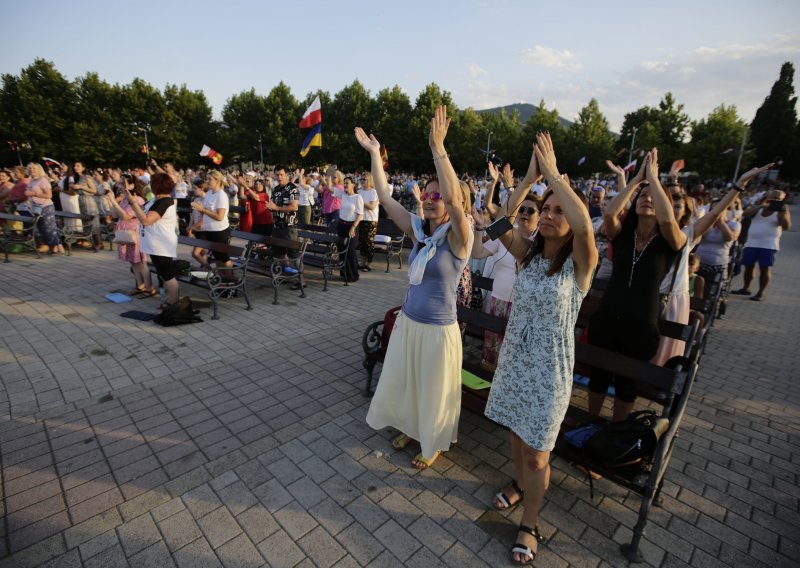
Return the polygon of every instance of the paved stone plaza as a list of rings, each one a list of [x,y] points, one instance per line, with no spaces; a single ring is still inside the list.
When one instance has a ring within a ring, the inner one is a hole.
[[[118,317],[129,309],[155,311],[156,299],[115,304],[103,299],[106,292],[131,288],[127,265],[116,260],[116,253],[76,251],[71,258],[13,255],[11,264],[0,264],[0,457],[3,512],[0,567],[55,566],[116,567],[196,566],[353,567],[405,566],[498,567],[511,565],[509,552],[520,510],[502,515],[491,509],[491,496],[512,474],[507,433],[481,417],[464,411],[457,445],[427,471],[416,471],[408,463],[415,450],[393,451],[390,431],[375,432],[367,426],[361,339],[364,328],[403,300],[407,272],[373,270],[348,288],[335,281],[325,293],[314,267],[305,300],[282,289],[280,306],[271,305],[271,291],[258,276],[250,280],[255,309],[245,312],[241,300],[224,300],[217,322],[203,309],[204,322],[172,329]],[[797,566],[800,555],[800,371],[800,239],[795,232],[784,235],[772,285],[763,303],[731,296],[726,316],[715,324],[666,479],[664,507],[652,510],[642,548],[648,566]],[[630,540],[640,498],[601,479],[591,501],[585,476],[557,458],[539,525],[549,540],[540,549],[535,566],[625,566],[617,544]],[[183,291],[200,298],[202,291],[186,286]]]

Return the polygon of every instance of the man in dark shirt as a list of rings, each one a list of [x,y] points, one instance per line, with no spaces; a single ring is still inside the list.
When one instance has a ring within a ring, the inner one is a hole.
[[[299,199],[299,189],[290,181],[286,167],[278,166],[275,171],[278,185],[273,188],[271,201],[267,203],[267,208],[273,211],[274,227],[272,236],[280,239],[297,240],[297,215]],[[275,257],[286,256],[286,250],[278,247],[273,247]]]
[[[589,194],[589,208],[590,218],[593,219],[603,216],[602,205],[605,194],[605,190],[601,185],[591,187]]]

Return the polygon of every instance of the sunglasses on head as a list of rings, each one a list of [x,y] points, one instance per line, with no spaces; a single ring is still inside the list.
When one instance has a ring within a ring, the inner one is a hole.
[[[442,196],[440,192],[425,192],[423,191],[420,196],[422,201],[426,201],[429,198],[434,202],[438,201],[442,199]]]
[[[525,214],[532,215],[538,211],[535,207],[529,207],[523,206],[519,208],[519,213],[521,214]]]

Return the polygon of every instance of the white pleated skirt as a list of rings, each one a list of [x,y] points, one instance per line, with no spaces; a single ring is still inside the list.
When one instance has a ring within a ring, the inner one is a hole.
[[[386,427],[393,427],[420,442],[423,458],[432,459],[437,451],[447,451],[452,443],[456,443],[461,404],[461,381],[462,341],[458,323],[443,326],[417,323],[400,312],[391,335],[381,375],[366,418],[367,423],[376,430]]]

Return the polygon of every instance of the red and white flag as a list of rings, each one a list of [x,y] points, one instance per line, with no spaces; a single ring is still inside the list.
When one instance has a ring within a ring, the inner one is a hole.
[[[212,160],[214,164],[218,165],[222,163],[223,157],[221,154],[212,149],[204,144],[200,152],[200,156],[207,157]]]
[[[623,168],[625,172],[633,172],[635,169],[637,165],[637,159],[635,159],[629,163]]]
[[[309,128],[321,122],[321,104],[319,96],[317,96],[305,112],[299,124],[300,129]]]

